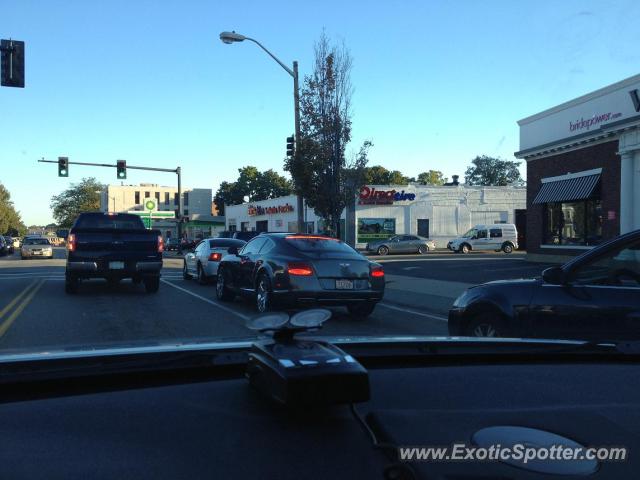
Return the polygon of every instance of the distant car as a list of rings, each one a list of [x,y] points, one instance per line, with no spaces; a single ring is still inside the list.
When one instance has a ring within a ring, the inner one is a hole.
[[[47,238],[41,237],[25,237],[21,247],[21,259],[38,258],[46,258],[53,259],[53,247]]]
[[[179,239],[174,237],[167,239],[166,243],[165,244],[165,250],[168,251],[176,251],[179,249],[180,243]]]
[[[561,339],[577,339],[598,341],[640,339],[640,229],[598,246],[562,266],[551,267],[543,271],[542,278],[495,281],[469,288],[454,301],[453,308],[449,311],[448,324],[449,334],[453,336],[502,337],[531,337]]]
[[[235,231],[237,232],[233,232],[233,234],[232,238],[241,240],[248,241],[257,236],[262,232],[252,231]]]
[[[241,248],[247,243],[243,240],[224,238],[209,238],[200,242],[193,251],[188,252],[184,257],[183,266],[183,278],[188,279],[195,275],[201,284],[205,284],[212,280],[216,279],[218,272],[218,266],[223,256],[227,255],[229,247]]]
[[[338,239],[316,235],[281,233],[263,233],[248,242],[241,250],[231,247],[218,266],[218,275],[216,289],[217,298],[223,301],[231,301],[238,294],[253,300],[258,311],[263,313],[272,309],[277,305],[303,306],[313,304],[345,306],[353,316],[364,318],[372,313],[377,303],[383,299],[385,284],[384,272],[381,265],[370,261],[352,248]]]
[[[436,249],[436,245],[433,240],[415,235],[396,235],[385,239],[368,243],[365,248],[367,252],[374,253],[381,255],[386,255],[392,253],[416,253],[425,254]]]
[[[518,236],[516,228],[514,224],[501,224],[481,225],[476,225],[463,235],[452,240],[447,244],[447,248],[457,253],[468,253],[471,251],[502,251],[509,254],[518,248]]]
[[[12,242],[14,249],[19,249],[21,245],[20,238],[16,237],[13,237],[12,240]]]
[[[3,237],[7,246],[7,250],[9,254],[13,254],[15,250],[14,243],[12,237],[8,236],[5,236]]]

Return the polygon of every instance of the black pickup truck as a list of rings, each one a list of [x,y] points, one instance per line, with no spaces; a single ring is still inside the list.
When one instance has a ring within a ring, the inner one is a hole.
[[[135,284],[143,282],[147,293],[156,293],[159,288],[160,272],[162,265],[163,240],[160,231],[146,229],[139,216],[131,214],[90,212],[80,214],[70,230],[67,240],[67,258],[65,276],[65,292],[75,294],[81,279],[92,278],[103,278],[114,284],[125,278],[131,278]]]

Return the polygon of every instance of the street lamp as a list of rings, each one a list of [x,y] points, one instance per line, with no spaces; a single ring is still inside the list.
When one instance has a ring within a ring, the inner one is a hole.
[[[294,115],[296,147],[294,153],[294,161],[297,162],[300,160],[299,153],[301,141],[300,126],[299,87],[298,61],[293,61],[293,68],[291,69],[280,60],[258,41],[252,38],[239,34],[234,31],[230,32],[226,31],[219,34],[221,41],[226,44],[238,43],[247,40],[253,42],[262,49],[284,69],[287,73],[293,77],[294,87]],[[297,216],[298,232],[303,233],[304,224],[303,199],[301,194],[297,195]]]

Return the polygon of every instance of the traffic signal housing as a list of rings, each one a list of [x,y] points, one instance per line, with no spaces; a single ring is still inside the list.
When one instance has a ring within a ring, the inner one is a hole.
[[[25,47],[23,41],[9,40],[0,40],[0,86],[24,88],[25,84],[25,57],[24,59]]]
[[[292,158],[295,154],[295,136],[291,136],[286,138],[286,148],[287,156]]]
[[[69,161],[68,157],[58,157],[58,176],[61,177],[68,177],[69,175]]]
[[[120,179],[125,179],[127,178],[126,167],[126,161],[124,160],[117,160],[117,178]]]

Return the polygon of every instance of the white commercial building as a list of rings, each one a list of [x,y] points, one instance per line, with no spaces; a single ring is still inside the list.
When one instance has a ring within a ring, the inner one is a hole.
[[[101,192],[100,205],[101,211],[124,212],[138,211],[144,212],[144,201],[148,198],[155,200],[157,214],[151,213],[152,222],[150,226],[161,230],[166,237],[177,237],[177,220],[169,214],[176,212],[178,208],[178,188],[174,187],[148,183],[142,183],[138,185],[108,185],[105,190]],[[183,188],[182,193],[183,219],[184,217],[183,231],[188,238],[194,238],[214,236],[224,229],[224,218],[212,215],[212,189],[204,188]]]
[[[355,203],[355,213],[344,212],[341,231],[343,237],[360,248],[369,242],[398,234],[415,234],[434,239],[438,245],[444,246],[452,238],[465,232],[475,224],[514,223],[525,229],[526,187],[475,187],[462,185],[440,186],[415,185],[393,186],[367,185],[361,188]],[[228,230],[271,231],[296,231],[296,196],[288,196],[275,199],[226,207],[226,226]],[[324,230],[322,220],[316,216],[312,208],[305,211],[308,233],[318,233]]]

